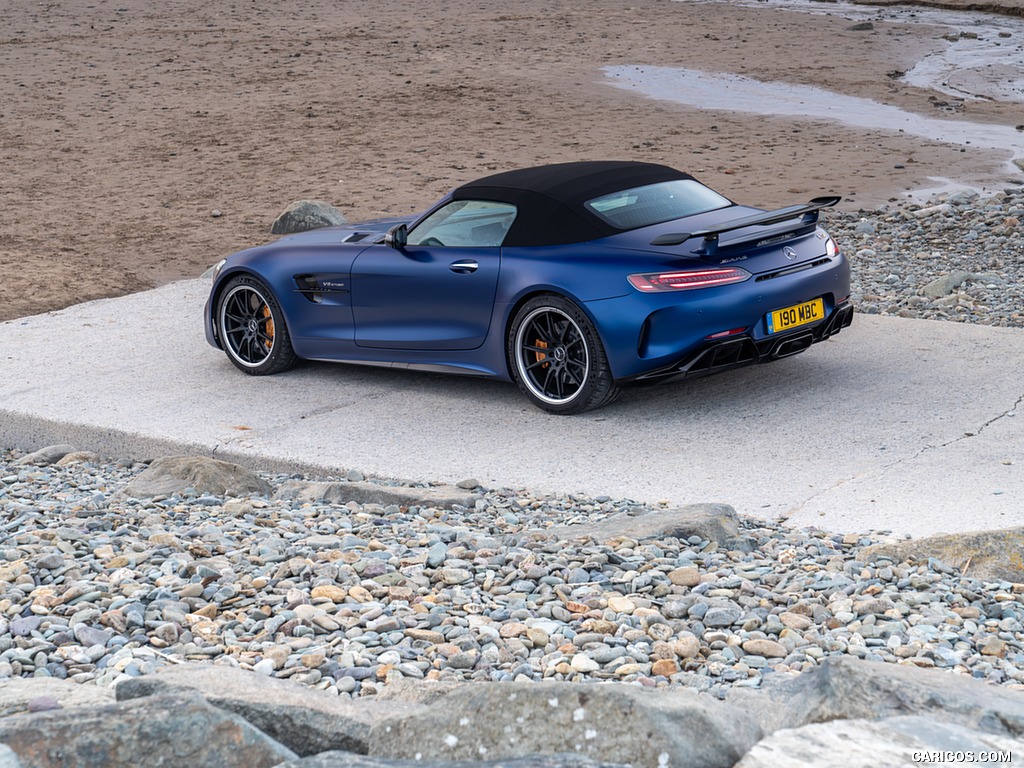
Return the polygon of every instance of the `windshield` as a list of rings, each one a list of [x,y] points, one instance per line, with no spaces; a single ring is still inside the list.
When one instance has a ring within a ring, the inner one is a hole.
[[[586,202],[585,207],[611,226],[624,230],[642,227],[726,207],[732,204],[729,200],[693,179],[679,179],[630,189],[601,196]]]

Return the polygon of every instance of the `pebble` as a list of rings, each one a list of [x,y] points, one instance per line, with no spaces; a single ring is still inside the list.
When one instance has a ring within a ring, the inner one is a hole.
[[[985,198],[972,190],[956,190],[924,203],[905,201],[891,203],[878,209],[855,212],[830,211],[824,224],[851,261],[852,300],[857,312],[1008,327],[1024,327],[1024,227],[1020,226],[1024,210],[1024,190],[1016,187]]]
[[[231,665],[349,697],[373,696],[393,679],[618,681],[650,687],[684,686],[719,692],[734,685],[757,686],[766,675],[799,673],[837,654],[944,669],[1012,688],[1024,688],[1024,607],[1019,586],[978,582],[939,562],[865,564],[859,552],[879,537],[804,530],[744,517],[739,524],[749,552],[711,547],[701,537],[636,541],[623,536],[605,543],[578,537],[558,541],[543,534],[551,526],[578,526],[580,531],[613,515],[644,513],[648,508],[632,500],[536,494],[525,489],[484,489],[469,478],[482,497],[473,509],[296,502],[186,494],[148,500],[117,500],[117,492],[143,467],[97,460],[47,468],[16,464],[19,452],[0,451],[0,519],[6,521],[0,556],[0,677],[48,675],[106,687],[173,663],[209,662]],[[264,475],[273,486],[296,476]],[[920,220],[942,221],[941,211]]]

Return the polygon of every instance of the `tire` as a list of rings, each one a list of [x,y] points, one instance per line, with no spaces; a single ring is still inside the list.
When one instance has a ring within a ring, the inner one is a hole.
[[[584,312],[570,300],[558,295],[542,295],[529,300],[517,312],[509,330],[506,348],[511,374],[520,389],[535,406],[549,412],[564,415],[577,414],[606,405],[617,397],[620,390],[614,383],[603,346],[593,324]]]
[[[294,366],[299,360],[293,349],[282,310],[271,290],[260,279],[247,275],[240,275],[227,282],[218,298],[216,316],[219,340],[230,361],[242,371],[251,375],[270,375],[284,371]]]

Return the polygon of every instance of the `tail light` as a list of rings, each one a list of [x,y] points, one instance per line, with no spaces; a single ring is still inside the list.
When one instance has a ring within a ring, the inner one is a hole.
[[[745,281],[751,277],[750,272],[737,268],[715,268],[689,271],[636,274],[628,276],[629,282],[638,290],[646,293],[700,289]]]
[[[826,252],[826,256],[830,258],[834,258],[839,252],[839,248],[837,244],[831,236],[828,236],[825,241]]]

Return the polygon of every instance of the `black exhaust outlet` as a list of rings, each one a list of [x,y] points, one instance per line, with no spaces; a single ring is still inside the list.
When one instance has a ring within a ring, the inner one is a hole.
[[[804,351],[812,345],[813,341],[813,336],[810,332],[799,336],[782,340],[776,345],[771,354],[771,359],[778,359],[794,355]]]

